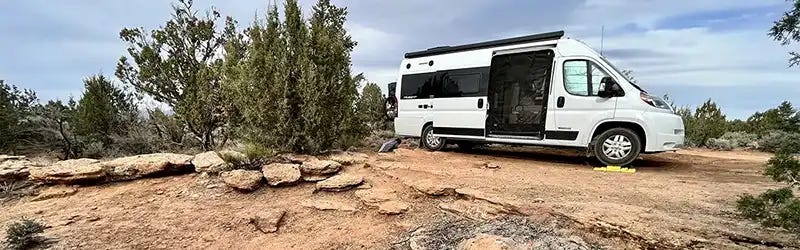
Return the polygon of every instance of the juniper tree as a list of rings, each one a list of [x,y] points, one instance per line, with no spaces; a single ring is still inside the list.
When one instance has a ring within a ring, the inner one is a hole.
[[[774,23],[768,34],[772,38],[777,41],[780,41],[782,45],[788,45],[794,42],[800,42],[800,0],[786,0],[792,3],[792,7],[789,11],[785,12],[781,18]],[[794,51],[790,52],[789,67],[800,65],[800,52]]]
[[[85,87],[82,98],[77,103],[75,131],[78,135],[82,135],[106,144],[111,144],[111,134],[121,134],[125,132],[127,126],[136,118],[137,112],[137,107],[134,102],[133,97],[120,88],[115,86],[109,79],[102,75],[96,75],[88,78],[83,82]]]
[[[0,152],[5,152],[16,153],[19,146],[30,142],[35,133],[35,129],[30,126],[29,118],[38,104],[35,92],[28,90],[19,90],[16,86],[6,83],[0,79]]]
[[[695,110],[691,126],[691,130],[687,129],[686,133],[687,140],[694,143],[696,145],[704,145],[708,139],[721,137],[720,136],[725,133],[727,124],[725,116],[714,102],[710,100],[708,100]]]
[[[120,38],[129,45],[128,52],[132,60],[124,56],[118,62],[116,74],[122,81],[135,87],[136,90],[172,107],[173,111],[184,121],[189,131],[201,141],[204,149],[209,149],[218,144],[214,137],[221,132],[217,130],[226,123],[228,114],[224,103],[221,82],[220,71],[221,59],[217,57],[219,52],[224,49],[225,39],[223,32],[217,30],[220,13],[213,9],[204,16],[200,16],[193,8],[191,0],[179,0],[178,4],[173,5],[172,18],[158,29],[148,32],[142,28],[124,29],[120,32]]]
[[[305,130],[304,118],[318,114],[304,113],[302,107],[305,105],[302,93],[308,93],[316,89],[307,89],[313,86],[310,72],[311,66],[308,56],[309,51],[308,48],[308,27],[302,15],[300,7],[296,0],[286,0],[284,4],[284,11],[283,36],[287,50],[285,56],[287,60],[284,61],[285,73],[285,87],[281,89],[283,93],[283,101],[287,109],[284,112],[281,126],[279,130],[289,133],[284,142],[294,152],[308,151],[302,146],[306,143],[303,134]]]
[[[307,138],[305,146],[308,151],[315,152],[332,147],[339,139],[341,135],[350,133],[350,127],[358,121],[354,111],[354,104],[358,97],[357,84],[351,81],[350,69],[351,63],[350,53],[356,45],[344,28],[347,12],[346,8],[340,8],[331,4],[329,0],[319,0],[314,7],[309,21],[310,25],[309,56],[313,74],[309,76],[311,81],[302,81],[306,86],[301,87],[301,95],[305,101],[302,110],[305,122],[304,134]]]
[[[358,114],[371,130],[382,129],[385,119],[384,108],[384,96],[382,95],[380,87],[374,83],[367,83],[363,89],[357,105],[358,109]]]

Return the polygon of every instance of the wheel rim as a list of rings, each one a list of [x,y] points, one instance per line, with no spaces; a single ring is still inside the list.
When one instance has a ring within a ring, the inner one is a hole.
[[[619,160],[624,158],[628,156],[631,152],[632,148],[632,144],[629,138],[623,135],[614,135],[604,140],[602,147],[603,152],[605,156],[613,160]]]
[[[438,148],[441,143],[441,138],[434,136],[433,132],[432,128],[430,131],[429,129],[425,137],[426,143],[432,148]]]

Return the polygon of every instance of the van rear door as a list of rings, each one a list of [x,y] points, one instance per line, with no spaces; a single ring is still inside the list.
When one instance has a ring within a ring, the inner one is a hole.
[[[433,98],[438,87],[436,80],[436,72],[429,72],[427,73],[415,73],[402,75],[399,83],[398,98],[398,112],[395,121],[395,132],[399,135],[417,137],[421,135],[423,126],[427,121],[431,121],[431,116],[433,108]]]
[[[488,80],[488,67],[478,67],[476,68],[468,68],[438,71],[436,77],[439,83],[439,88],[434,99],[432,108],[434,132],[437,135],[449,138],[483,139],[485,132],[486,110],[488,104],[487,100],[486,92]]]

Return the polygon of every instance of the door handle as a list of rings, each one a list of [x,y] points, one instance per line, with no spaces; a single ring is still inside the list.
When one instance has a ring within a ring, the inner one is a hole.
[[[563,96],[559,96],[557,99],[557,107],[559,108],[563,108],[565,103],[565,98]]]
[[[483,108],[484,104],[484,101],[481,97],[479,100],[478,98],[478,102],[477,105],[478,109],[479,109]]]

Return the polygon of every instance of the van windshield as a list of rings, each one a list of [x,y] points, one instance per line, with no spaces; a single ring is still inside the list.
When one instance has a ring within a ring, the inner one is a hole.
[[[615,71],[621,75],[627,81],[637,89],[642,92],[646,93],[648,92],[644,90],[630,79],[629,79],[627,75],[623,74],[623,71],[622,71],[616,67],[616,66],[603,56],[600,56],[600,57],[604,62],[612,67],[614,71]]]

